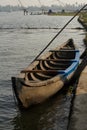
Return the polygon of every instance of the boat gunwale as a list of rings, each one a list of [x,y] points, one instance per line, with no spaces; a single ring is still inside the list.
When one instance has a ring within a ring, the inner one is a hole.
[[[72,60],[72,64],[66,69],[64,70],[60,70],[60,72],[58,72],[58,74],[50,79],[49,79],[42,81],[34,81],[36,82],[32,81],[33,82],[29,81],[29,80],[27,76],[28,72],[26,73],[20,73],[19,77],[17,78],[23,78],[23,75],[25,79],[24,83],[27,84],[24,86],[28,86],[29,85],[31,87],[37,86],[35,87],[39,86],[37,87],[43,86],[47,84],[49,84],[57,81],[62,79],[64,75],[64,78],[68,76],[70,74],[75,70],[77,65],[78,65],[79,61],[79,50],[77,50],[73,52],[77,53],[76,54],[74,60]],[[37,64],[38,66],[39,61],[35,60],[32,64],[25,69],[26,70],[32,70]],[[40,58],[43,59],[47,58],[53,53],[51,52],[47,52],[47,53],[41,56]],[[59,47],[59,46],[55,48],[55,50],[63,48],[63,46],[67,45],[69,40],[63,44]],[[75,45],[73,42],[74,46],[75,46]],[[69,68],[73,67],[72,68],[72,69]],[[76,50],[76,47],[75,48]]]

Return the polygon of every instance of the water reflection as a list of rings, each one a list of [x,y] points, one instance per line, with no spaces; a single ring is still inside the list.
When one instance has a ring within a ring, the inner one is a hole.
[[[62,92],[61,94],[61,91],[57,93],[57,94],[47,101],[43,103],[36,106],[34,106],[25,111],[26,110],[22,111],[18,111],[18,115],[13,119],[14,130],[23,130],[21,129],[26,130],[67,130],[68,119],[69,115],[69,111],[71,100],[72,95],[66,95],[65,93],[65,89],[63,94]]]

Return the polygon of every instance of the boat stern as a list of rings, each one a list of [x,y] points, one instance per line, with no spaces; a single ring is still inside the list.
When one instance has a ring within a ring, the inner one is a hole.
[[[12,82],[12,85],[13,93],[15,93],[16,98],[18,102],[18,105],[22,106],[22,103],[20,99],[19,98],[19,92],[21,91],[22,87],[22,82],[25,81],[21,78],[13,77],[11,78]]]

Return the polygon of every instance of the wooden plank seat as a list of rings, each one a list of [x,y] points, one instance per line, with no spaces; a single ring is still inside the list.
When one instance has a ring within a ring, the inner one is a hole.
[[[22,70],[21,73],[57,73],[57,72],[61,73],[65,73],[64,70]]]
[[[35,59],[38,61],[52,61],[65,62],[76,62],[76,60],[74,59]]]
[[[65,48],[65,50],[61,49],[62,50],[49,50],[49,52],[78,52],[80,50],[74,50],[70,49],[66,50]]]

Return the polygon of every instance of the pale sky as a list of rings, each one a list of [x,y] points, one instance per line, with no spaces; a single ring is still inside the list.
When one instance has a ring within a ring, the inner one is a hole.
[[[67,3],[68,4],[74,4],[78,3],[79,4],[84,3],[82,4],[87,4],[87,0],[7,0],[0,0],[0,5],[18,5],[19,4],[20,6],[20,1],[21,1],[22,5],[24,6],[35,5],[40,6],[40,2],[42,6],[43,5],[49,5],[49,6],[53,4],[59,5],[63,5]]]

